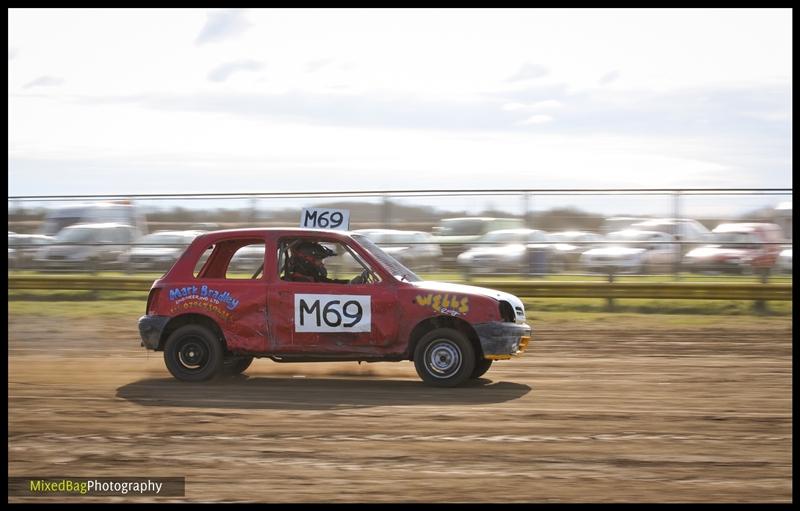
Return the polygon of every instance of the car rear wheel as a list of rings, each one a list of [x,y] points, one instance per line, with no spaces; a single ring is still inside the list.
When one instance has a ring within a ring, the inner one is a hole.
[[[229,375],[235,375],[240,374],[246,370],[251,364],[253,360],[253,356],[232,356],[230,357],[226,357],[223,362],[223,373]]]
[[[470,378],[475,379],[479,378],[487,372],[491,366],[493,361],[488,359],[478,358],[475,363],[475,367],[470,377]]]
[[[221,344],[214,334],[205,327],[197,325],[186,325],[174,331],[167,339],[164,350],[164,356],[166,365],[171,374],[179,380],[194,382],[208,380],[220,372],[223,366],[223,350]]]
[[[475,351],[469,340],[459,331],[449,328],[438,328],[423,336],[415,348],[414,357],[415,368],[421,379],[429,385],[443,387],[455,387],[467,381],[471,376],[475,368],[476,358]]]

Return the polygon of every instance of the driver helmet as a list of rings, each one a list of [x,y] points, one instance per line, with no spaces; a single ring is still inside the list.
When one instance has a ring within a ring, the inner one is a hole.
[[[301,240],[290,245],[291,255],[289,259],[289,268],[292,273],[300,273],[316,280],[320,280],[327,277],[327,270],[323,264],[323,260],[328,257],[335,255],[334,251],[316,242]]]

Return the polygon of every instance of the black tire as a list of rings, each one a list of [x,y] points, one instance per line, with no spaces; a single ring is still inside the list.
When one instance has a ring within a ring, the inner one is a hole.
[[[421,338],[414,351],[414,361],[416,370],[421,379],[427,384],[440,387],[455,387],[467,381],[474,371],[476,359],[475,351],[471,343],[462,333],[450,328],[439,328],[428,333]]]
[[[253,360],[253,356],[232,356],[224,359],[223,362],[223,373],[227,375],[238,375],[245,371],[251,364]]]
[[[492,364],[493,360],[486,359],[482,358],[478,358],[476,361],[475,366],[472,373],[470,377],[472,379],[476,379],[482,376],[488,371]]]
[[[208,380],[221,372],[223,365],[223,348],[220,342],[208,328],[198,325],[186,325],[174,331],[167,339],[164,350],[164,357],[167,368],[175,378],[184,381],[196,382]]]

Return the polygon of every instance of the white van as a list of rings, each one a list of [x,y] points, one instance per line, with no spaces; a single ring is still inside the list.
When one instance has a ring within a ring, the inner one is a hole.
[[[50,236],[55,236],[65,228],[77,224],[89,224],[112,223],[127,225],[133,227],[136,239],[147,233],[144,217],[130,201],[111,201],[105,202],[87,203],[56,207],[49,210],[39,230],[39,234]]]

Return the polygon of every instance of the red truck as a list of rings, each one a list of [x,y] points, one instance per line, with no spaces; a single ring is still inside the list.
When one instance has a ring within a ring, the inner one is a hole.
[[[524,352],[532,335],[521,300],[510,294],[480,287],[424,281],[361,234],[312,229],[239,229],[207,233],[197,237],[166,274],[152,284],[144,314],[138,322],[143,347],[163,352],[167,369],[180,381],[203,381],[220,374],[241,374],[255,358],[264,357],[280,362],[338,361],[390,361],[413,360],[419,376],[429,385],[453,387],[483,375],[495,360],[511,358]],[[252,253],[254,246],[263,248],[264,257],[245,273],[239,266],[229,268],[232,259],[244,248]],[[350,257],[359,264],[354,271],[351,265],[335,265],[336,259]],[[351,273],[334,275],[334,268]]]

